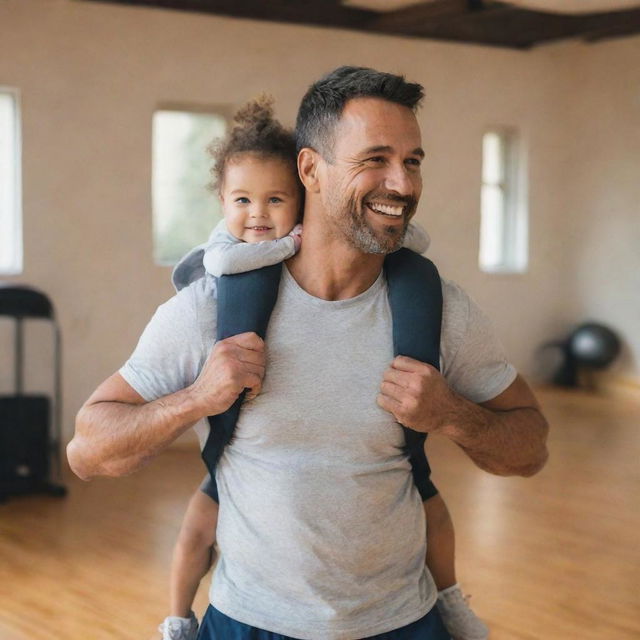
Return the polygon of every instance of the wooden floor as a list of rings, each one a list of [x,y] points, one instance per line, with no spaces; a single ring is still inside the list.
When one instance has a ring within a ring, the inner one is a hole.
[[[490,624],[493,640],[638,640],[640,629],[640,405],[572,393],[546,390],[539,394],[552,425],[550,462],[542,473],[531,479],[495,478],[476,469],[450,442],[432,438],[429,451],[435,478],[452,512],[457,532],[459,578],[478,613]],[[203,472],[195,451],[171,450],[142,472],[128,478],[85,483],[68,476],[68,498],[26,497],[0,504],[0,640],[148,640],[165,614],[168,560],[188,496],[198,483]],[[198,614],[206,606],[206,584],[202,585],[198,598]]]

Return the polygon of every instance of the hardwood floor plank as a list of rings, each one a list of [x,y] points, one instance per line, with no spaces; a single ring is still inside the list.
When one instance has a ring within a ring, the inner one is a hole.
[[[633,640],[640,638],[640,499],[640,405],[633,401],[593,397],[582,393],[545,389],[539,392],[552,426],[549,464],[540,474],[530,479],[493,477],[475,468],[453,443],[433,436],[427,443],[435,480],[449,506],[456,527],[459,580],[472,597],[473,608],[490,624],[492,640]],[[69,497],[62,499],[39,496],[16,498],[0,505],[0,640],[137,640],[158,637],[154,630],[166,614],[169,559],[189,494],[197,487],[204,472],[195,450],[170,450],[143,471],[126,478],[85,483],[68,474]],[[206,608],[208,579],[203,580],[195,609],[200,613]]]

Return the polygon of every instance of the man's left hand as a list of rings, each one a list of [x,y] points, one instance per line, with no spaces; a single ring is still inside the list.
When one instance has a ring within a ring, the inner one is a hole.
[[[455,395],[437,369],[428,364],[403,356],[397,356],[384,374],[377,402],[379,406],[393,415],[397,421],[406,427],[425,433],[434,433],[440,431],[447,424],[452,422],[456,404]]]

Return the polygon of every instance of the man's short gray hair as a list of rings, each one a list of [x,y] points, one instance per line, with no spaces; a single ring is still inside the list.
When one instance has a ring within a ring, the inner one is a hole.
[[[333,132],[340,118],[345,105],[349,100],[360,97],[376,97],[405,106],[415,112],[424,96],[423,88],[420,84],[407,82],[403,76],[387,73],[364,67],[342,66],[326,75],[311,86],[303,98],[298,112],[295,133],[297,150],[307,147],[317,150],[328,162],[333,158]]]

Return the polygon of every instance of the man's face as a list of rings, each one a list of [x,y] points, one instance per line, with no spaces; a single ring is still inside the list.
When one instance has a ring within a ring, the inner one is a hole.
[[[350,245],[365,253],[387,254],[401,247],[408,223],[415,213],[422,188],[421,165],[424,153],[421,147],[420,129],[414,114],[409,108],[377,98],[351,99],[345,106],[341,118],[334,131],[332,157],[322,162],[324,177],[321,184],[321,195],[328,220]]]

